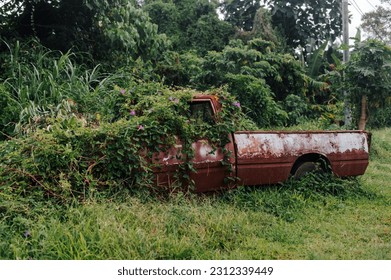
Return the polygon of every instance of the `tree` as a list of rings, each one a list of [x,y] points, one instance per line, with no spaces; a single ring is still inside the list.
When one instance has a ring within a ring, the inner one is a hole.
[[[273,125],[284,126],[282,125],[297,123],[298,118],[288,119],[284,106],[289,95],[296,95],[296,104],[302,106],[307,104],[308,85],[312,83],[312,79],[305,75],[305,71],[300,62],[291,55],[278,52],[273,43],[258,38],[245,43],[240,40],[232,40],[221,52],[211,51],[205,55],[201,56],[193,52],[186,52],[181,54],[174,52],[167,52],[164,60],[159,63],[157,71],[162,76],[165,83],[171,86],[191,87],[201,91],[212,88],[227,87],[228,91],[237,97],[241,104],[244,112],[261,127],[269,127]],[[296,115],[307,113],[293,105],[290,111],[295,111]]]
[[[148,0],[144,2],[142,7],[144,11],[146,11],[153,22],[158,25],[158,29],[159,33],[163,33],[170,37],[175,46],[180,39],[182,31],[180,24],[180,14],[176,5],[172,1],[154,0]]]
[[[367,34],[369,38],[380,40],[388,44],[391,44],[391,6],[378,6],[375,10],[364,14],[362,18],[363,22],[361,26]],[[391,4],[390,0],[385,1],[381,1]]]
[[[137,0],[114,0],[110,1],[104,0],[33,0],[8,0],[1,8],[1,13],[5,23],[0,32],[0,36],[25,38],[30,37],[36,37],[46,47],[63,51],[67,51],[71,48],[88,53],[99,60],[106,60],[111,64],[116,61],[122,61],[126,59],[136,59],[140,57],[150,60],[156,59],[166,46],[165,36],[158,34],[156,25],[151,22],[147,14],[138,5]]]
[[[239,30],[246,31],[252,31],[254,23],[254,18],[257,11],[260,7],[260,1],[252,0],[226,0],[221,3],[220,7],[226,21],[239,28]]]
[[[1,36],[8,38],[18,38],[35,37],[41,41],[41,43],[51,48],[66,51],[77,42],[79,47],[92,39],[97,34],[92,34],[93,20],[94,13],[81,1],[73,0],[66,1],[28,0],[8,0],[0,9],[6,23],[1,31]]]
[[[358,128],[364,130],[368,119],[368,112],[371,112],[390,104],[391,90],[391,48],[381,41],[370,39],[357,44],[351,58],[345,67],[345,86],[349,93],[352,99],[352,104],[354,104],[356,109],[356,115],[359,116]]]
[[[233,30],[232,26],[223,21],[219,19],[214,15],[204,15],[199,18],[196,23],[187,30],[188,46],[195,49],[199,51],[200,54],[205,54],[209,51],[219,51],[223,49],[223,47],[227,45],[229,41],[229,37],[233,34]]]
[[[333,41],[340,36],[341,32],[342,20],[340,9],[341,0],[293,0],[289,1],[281,0],[265,0],[272,12],[272,19],[274,26],[279,27],[281,31],[287,40],[287,44],[293,48],[302,47],[305,47],[312,39],[318,47],[327,40]]]
[[[277,29],[273,27],[271,17],[270,11],[265,8],[259,8],[255,14],[253,21],[253,25],[251,31],[239,30],[236,32],[235,37],[244,41],[247,42],[251,40],[259,38],[263,40],[268,41],[272,43],[277,47],[282,48],[280,49],[285,49],[286,46],[285,41],[281,34]]]
[[[174,50],[183,51],[193,49],[204,55],[207,51],[214,50],[218,51],[223,49],[225,45],[229,43],[229,39],[234,33],[234,28],[228,23],[219,19],[216,10],[217,6],[213,1],[203,0],[146,0],[142,6],[144,11],[147,11],[153,22],[159,26],[159,33],[163,33],[167,35],[173,43]]]

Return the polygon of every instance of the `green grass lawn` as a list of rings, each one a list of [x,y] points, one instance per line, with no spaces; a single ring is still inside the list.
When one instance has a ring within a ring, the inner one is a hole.
[[[359,179],[347,180],[309,177],[300,182],[290,181],[282,185],[253,188],[241,188],[223,193],[205,196],[176,194],[164,199],[149,197],[124,195],[120,198],[94,198],[84,203],[62,206],[23,200],[17,201],[0,196],[4,203],[0,208],[0,259],[7,259],[391,259],[391,140],[391,129],[386,129],[379,131],[374,131],[371,160],[367,173]]]

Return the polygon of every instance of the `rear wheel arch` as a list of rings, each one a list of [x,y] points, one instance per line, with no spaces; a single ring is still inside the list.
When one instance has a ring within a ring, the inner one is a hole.
[[[297,159],[292,167],[291,171],[291,175],[297,178],[301,177],[307,173],[311,172],[316,171],[323,173],[331,172],[331,166],[330,162],[326,156],[320,154],[314,153],[310,153],[312,154],[306,154],[301,156]]]

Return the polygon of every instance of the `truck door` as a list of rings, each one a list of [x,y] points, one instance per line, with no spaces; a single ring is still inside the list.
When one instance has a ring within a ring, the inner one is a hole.
[[[179,168],[180,164],[187,160],[192,163],[194,170],[189,172],[189,174],[183,174],[195,183],[195,192],[203,192],[216,190],[230,187],[233,182],[229,178],[235,176],[236,172],[235,168],[234,151],[234,147],[231,135],[229,135],[229,142],[224,149],[213,144],[207,139],[201,136],[191,145],[194,155],[190,157],[184,153],[183,144],[179,138],[174,146],[167,151],[160,153],[157,157],[161,167],[156,173],[157,177],[157,185],[168,186],[179,183],[175,175]],[[188,117],[190,122],[200,131],[204,131],[215,124],[215,114],[217,109],[210,99],[198,97],[189,104],[189,113]]]
[[[226,145],[224,151],[221,147],[217,147],[211,143],[208,139],[201,138],[191,145],[194,150],[193,166],[196,171],[190,173],[190,179],[195,182],[196,192],[202,192],[215,190],[230,187],[230,182],[229,177],[233,177],[235,173],[234,148],[232,137],[230,136],[230,142]],[[200,126],[200,130],[204,128],[206,124],[213,126],[215,123],[215,117],[216,109],[210,99],[195,99],[190,105],[190,115],[189,120]]]

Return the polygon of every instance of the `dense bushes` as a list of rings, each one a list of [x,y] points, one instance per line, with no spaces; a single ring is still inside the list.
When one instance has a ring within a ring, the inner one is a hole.
[[[67,118],[79,111],[83,112],[89,108],[95,109],[102,104],[91,100],[108,91],[108,80],[103,78],[96,69],[92,70],[87,70],[73,61],[75,55],[70,53],[63,54],[50,51],[40,46],[38,42],[33,41],[22,45],[18,43],[9,47],[9,53],[3,54],[0,58],[2,65],[1,77],[3,81],[1,92],[2,100],[8,100],[7,105],[0,108],[2,115],[8,112],[7,132],[10,136],[20,133],[26,133],[35,127],[39,127],[53,118]],[[28,51],[32,47],[35,51]]]
[[[164,79],[165,84],[174,85],[189,86],[200,90],[227,85],[229,92],[236,96],[243,106],[244,111],[258,126],[262,128],[295,124],[309,116],[311,111],[302,109],[297,110],[290,106],[293,95],[305,105],[310,105],[312,100],[310,96],[314,93],[312,91],[326,86],[325,83],[317,83],[305,74],[305,70],[295,58],[288,54],[282,54],[277,52],[273,43],[262,40],[258,38],[245,43],[240,40],[232,40],[221,52],[211,51],[201,58],[194,53],[179,54],[174,52],[167,53],[163,62],[158,66],[157,71]],[[291,109],[295,110],[294,114],[287,114]],[[312,113],[313,117],[320,117],[320,114]]]
[[[161,61],[157,63],[155,68],[147,62],[139,60],[110,74],[104,74],[100,66],[90,69],[78,63],[80,54],[55,52],[43,48],[38,42],[32,41],[22,45],[18,43],[8,46],[8,53],[3,53],[0,59],[3,63],[1,72],[4,82],[1,91],[2,101],[11,100],[2,110],[9,120],[3,120],[2,129],[4,133],[6,124],[8,136],[16,128],[15,133],[27,132],[38,123],[45,123],[46,119],[82,114],[86,122],[94,122],[101,118],[112,122],[120,117],[118,105],[124,97],[113,94],[114,86],[144,89],[145,94],[154,93],[158,91],[153,84],[163,83],[170,86],[178,86],[191,87],[198,90],[205,90],[215,87],[228,86],[228,90],[241,102],[245,113],[256,122],[259,127],[269,127],[275,125],[296,124],[299,119],[303,119],[309,112],[305,110],[294,110],[296,114],[287,114],[287,110],[291,110],[287,96],[296,96],[305,103],[308,103],[306,85],[309,78],[305,78],[304,71],[291,56],[278,54],[272,51],[273,45],[269,42],[256,39],[245,44],[239,40],[233,41],[221,52],[210,52],[203,58],[194,53],[179,54],[174,52],[166,52]],[[28,51],[33,48],[33,52]]]
[[[135,123],[130,121],[120,121],[113,124],[101,126],[97,129],[83,127],[75,118],[75,125],[71,127],[62,127],[59,123],[52,126],[49,131],[39,130],[27,136],[4,142],[0,147],[0,153],[3,160],[0,166],[0,184],[5,188],[9,187],[14,192],[30,195],[34,193],[41,193],[42,197],[51,197],[58,198],[62,201],[66,201],[75,197],[85,199],[93,190],[127,185],[131,186],[135,183],[141,184],[147,176],[148,170],[144,159],[140,153],[140,143],[135,141],[136,136],[147,138],[151,132],[140,131]],[[146,148],[154,149],[155,145],[149,144]]]
[[[0,116],[1,114],[0,123],[0,140],[6,138],[7,136],[12,134],[14,130],[14,123],[18,118],[18,114],[19,108],[17,102],[13,99],[11,97],[4,86],[0,84]]]
[[[258,127],[282,126],[299,123],[310,117],[320,117],[310,111],[315,107],[308,103],[308,84],[312,82],[292,56],[275,53],[271,42],[256,39],[245,43],[239,40],[234,40],[220,52],[212,51],[202,58],[195,53],[180,54],[173,52],[166,52],[163,60],[154,69],[147,61],[137,60],[133,66],[127,65],[115,72],[104,74],[99,66],[91,69],[77,62],[79,54],[54,52],[46,49],[34,40],[24,44],[6,45],[9,52],[1,54],[0,93],[1,117],[0,125],[1,135],[0,154],[4,160],[0,163],[0,183],[10,194],[23,193],[33,193],[65,200],[75,197],[83,199],[96,190],[115,190],[153,185],[151,157],[154,153],[167,149],[176,141],[175,136],[183,142],[184,153],[192,157],[191,143],[200,138],[207,138],[217,147],[222,147],[228,142],[227,135],[238,129],[255,128],[254,121]],[[200,127],[187,121],[188,103],[194,90],[169,87],[176,85],[190,86],[201,91],[218,86],[212,93],[218,96],[224,107],[216,125],[204,124]],[[327,116],[330,109],[317,105],[321,116]],[[192,167],[188,162],[184,162],[181,172],[185,175]],[[324,118],[327,126],[332,118]],[[242,110],[251,120],[244,116]]]
[[[208,138],[217,146],[223,146],[228,142],[227,137],[229,133],[241,128],[245,128],[246,123],[233,98],[223,90],[215,90],[213,94],[218,95],[223,106],[223,111],[217,116],[218,122],[215,126],[204,122],[201,126],[188,121],[188,103],[195,92],[188,90],[174,91],[155,83],[157,91],[146,94],[144,86],[129,88],[117,88],[109,93],[118,96],[114,105],[118,108],[118,119],[111,122],[96,119],[92,122],[86,122],[79,112],[65,118],[60,117],[49,119],[26,134],[4,142],[0,144],[0,156],[3,160],[0,164],[0,185],[10,193],[31,194],[35,192],[45,196],[67,201],[75,197],[84,199],[96,190],[116,191],[126,188],[132,189],[153,186],[153,169],[157,165],[152,162],[153,155],[172,146],[178,137],[183,144],[183,153],[188,155],[181,172],[190,171],[191,165],[192,143],[199,138]]]

